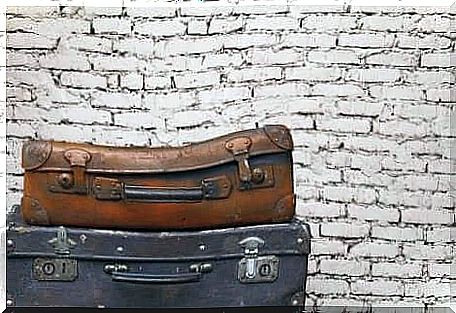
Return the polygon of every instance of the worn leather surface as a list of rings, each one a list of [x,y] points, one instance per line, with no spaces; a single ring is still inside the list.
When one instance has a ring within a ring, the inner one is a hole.
[[[284,126],[275,125],[234,133],[183,147],[165,148],[125,148],[75,143],[44,141],[29,142],[24,145],[22,163],[25,170],[23,207],[22,212],[24,218],[28,223],[40,225],[66,225],[90,227],[162,229],[203,228],[287,221],[293,217],[295,205],[293,191],[291,150],[294,146],[289,132]],[[154,194],[146,199],[138,199],[138,194],[133,196],[127,193],[134,189],[141,196],[142,190]],[[253,175],[241,175],[241,169],[246,170],[244,157]],[[157,201],[157,195],[168,195],[162,201]],[[177,193],[176,202],[172,196]],[[247,182],[245,177],[253,180]]]

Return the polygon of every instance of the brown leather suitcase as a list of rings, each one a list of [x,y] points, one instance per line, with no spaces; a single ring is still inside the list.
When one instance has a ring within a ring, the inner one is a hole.
[[[120,147],[50,141],[31,141],[24,144],[22,152],[22,165],[25,170],[22,212],[24,220],[29,224],[44,225],[60,225],[113,228],[173,229],[182,228],[210,228],[224,226],[290,221],[294,215],[295,201],[293,190],[292,155],[293,143],[288,128],[280,125],[270,125],[262,128],[237,132],[202,142],[181,147],[161,148]]]

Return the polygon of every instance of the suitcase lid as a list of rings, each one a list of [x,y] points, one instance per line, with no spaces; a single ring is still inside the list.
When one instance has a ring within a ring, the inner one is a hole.
[[[270,254],[281,255],[304,255],[310,253],[310,230],[309,225],[298,220],[294,220],[289,223],[250,226],[212,230],[194,231],[178,231],[166,232],[105,230],[63,227],[53,227],[31,226],[23,224],[17,219],[18,211],[13,216],[9,216],[7,257],[42,257],[59,255],[79,259],[83,259],[144,261],[201,260],[235,258],[243,257],[246,249],[258,248],[258,256]]]
[[[293,143],[289,130],[283,125],[269,125],[261,128],[236,132],[201,142],[179,147],[158,147],[154,148],[138,147],[117,147],[79,143],[70,143],[55,141],[30,141],[25,143],[22,149],[22,167],[27,171],[31,170],[38,171],[69,171],[72,165],[84,167],[86,172],[131,174],[138,173],[165,173],[193,170],[206,168],[235,161],[235,156],[241,154],[252,156],[285,152],[293,149]]]

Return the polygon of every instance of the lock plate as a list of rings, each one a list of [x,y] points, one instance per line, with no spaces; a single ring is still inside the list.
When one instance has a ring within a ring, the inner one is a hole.
[[[74,281],[78,275],[77,268],[77,260],[64,258],[36,258],[33,262],[33,275],[36,280],[43,281]]]
[[[248,258],[244,258],[239,262],[238,267],[238,278],[241,283],[269,283],[274,281],[278,278],[279,266],[279,259],[275,256],[259,256],[255,258],[255,273],[254,277],[250,277],[247,275],[248,271]]]

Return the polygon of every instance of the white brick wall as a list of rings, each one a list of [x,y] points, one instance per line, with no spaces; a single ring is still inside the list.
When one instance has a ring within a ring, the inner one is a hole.
[[[298,217],[310,223],[314,236],[309,266],[308,305],[439,304],[451,298],[449,287],[456,279],[449,271],[454,264],[454,235],[449,232],[455,221],[454,194],[449,194],[455,172],[455,158],[450,152],[450,143],[454,144],[455,134],[450,127],[450,114],[454,112],[455,56],[450,27],[456,16],[444,9],[319,6],[273,6],[205,7],[201,4],[197,7],[131,8],[10,7],[7,18],[7,150],[8,208],[20,201],[22,180],[19,155],[22,142],[30,138],[69,140],[114,145],[175,145],[202,140],[232,131],[254,127],[255,123],[285,123],[292,129],[296,149],[294,153]]]

